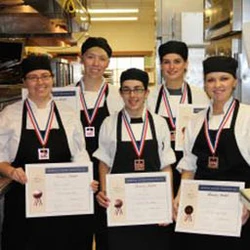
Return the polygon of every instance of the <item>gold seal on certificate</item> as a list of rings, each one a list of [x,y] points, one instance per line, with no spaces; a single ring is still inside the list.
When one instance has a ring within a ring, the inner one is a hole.
[[[212,156],[208,157],[208,168],[213,169],[218,169],[219,165],[219,158],[215,156]]]
[[[176,137],[176,131],[174,130],[173,129],[170,133],[170,139],[171,141],[175,141]]]
[[[85,136],[88,137],[95,137],[95,127],[91,126],[87,126],[89,127],[85,127]]]
[[[137,171],[144,171],[145,169],[145,163],[144,159],[138,159],[134,160],[134,170]]]
[[[39,160],[49,160],[50,158],[49,148],[39,148],[38,151],[38,156]]]

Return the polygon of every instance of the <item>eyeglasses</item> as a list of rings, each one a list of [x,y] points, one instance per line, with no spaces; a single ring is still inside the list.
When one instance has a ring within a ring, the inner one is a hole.
[[[141,94],[145,92],[145,89],[143,88],[136,88],[132,89],[125,87],[120,89],[121,93],[125,95],[129,95],[129,94],[133,93],[137,95]]]
[[[31,82],[38,82],[39,80],[39,79],[43,81],[47,81],[51,79],[53,76],[54,75],[43,75],[39,77],[37,76],[31,76],[25,77],[25,79]]]

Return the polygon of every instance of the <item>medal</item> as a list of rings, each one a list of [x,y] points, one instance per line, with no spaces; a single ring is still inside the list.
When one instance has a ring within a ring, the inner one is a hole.
[[[141,159],[141,157],[144,147],[146,139],[147,132],[148,126],[148,111],[146,111],[145,120],[144,120],[142,132],[140,140],[138,144],[134,135],[131,127],[127,119],[127,117],[123,109],[122,115],[124,123],[128,133],[131,140],[131,142],[138,158],[134,160],[134,171],[145,171],[145,163],[144,159]]]
[[[81,83],[80,85],[80,90],[81,88],[80,94],[80,98],[81,102],[85,117],[87,121],[89,126],[87,127],[85,127],[85,137],[95,137],[95,127],[90,125],[93,123],[93,122],[97,114],[98,109],[106,91],[108,87],[108,84],[103,84],[100,90],[99,91],[98,96],[95,103],[92,115],[89,114],[86,101],[84,96],[83,93],[83,87]]]
[[[48,160],[50,159],[49,148],[39,148],[38,151],[38,159],[41,160]]]
[[[28,115],[31,121],[31,123],[33,126],[38,139],[42,147],[43,148],[38,148],[38,159],[41,160],[49,160],[50,158],[50,152],[49,148],[46,148],[45,145],[46,145],[48,141],[51,128],[54,115],[54,109],[55,105],[53,100],[51,103],[51,105],[49,114],[45,130],[44,136],[42,136],[42,134],[31,107],[29,102],[27,98],[25,102],[27,109]]]
[[[138,159],[134,160],[134,170],[137,171],[144,171],[145,169],[145,163],[144,159]]]
[[[219,157],[214,156],[210,156],[209,158],[208,156],[208,168],[213,169],[218,169],[219,165]]]
[[[218,169],[219,167],[219,158],[220,157],[216,156],[216,149],[217,149],[221,133],[230,116],[231,116],[234,110],[236,103],[236,102],[234,99],[229,106],[227,111],[223,118],[216,134],[215,141],[213,145],[209,132],[209,125],[208,121],[209,115],[209,109],[208,109],[206,118],[205,119],[204,124],[205,134],[206,140],[210,150],[211,154],[212,155],[208,157],[208,163],[207,167],[211,169]]]
[[[87,126],[89,127],[85,127],[85,137],[95,137],[95,127],[91,126]]]

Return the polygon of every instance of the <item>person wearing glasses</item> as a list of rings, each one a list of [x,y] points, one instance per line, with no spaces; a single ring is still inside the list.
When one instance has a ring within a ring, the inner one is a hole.
[[[218,56],[214,56],[203,60],[204,80],[205,89],[211,100],[209,107],[198,114],[188,123],[185,134],[184,156],[179,163],[177,168],[181,173],[182,179],[229,181],[240,181],[245,183],[246,188],[250,188],[250,149],[249,145],[250,137],[250,109],[249,105],[243,104],[233,97],[234,90],[237,85],[237,75],[238,61],[232,57]],[[220,248],[233,250],[238,249],[245,249],[250,242],[250,212],[243,206],[241,237],[235,237],[218,236],[214,235],[186,234],[183,241],[188,245],[190,244],[194,250],[199,249],[204,245],[208,249],[220,249]],[[176,213],[177,213],[181,188],[175,200],[174,205]]]
[[[100,127],[104,119],[111,114],[121,109],[123,104],[119,95],[119,91],[117,87],[108,83],[104,76],[106,70],[109,65],[112,54],[112,49],[106,39],[102,37],[88,37],[81,47],[82,62],[83,68],[83,75],[80,81],[76,85],[80,90],[80,113],[86,144],[86,148],[93,163],[94,175],[94,180],[99,180],[98,160],[92,156],[93,152],[98,148],[98,139]],[[94,218],[89,217],[89,225],[94,227],[92,229],[95,235],[95,246],[97,250],[107,250],[107,242],[105,242],[106,222],[106,215],[104,209],[98,205],[95,199],[95,211]],[[93,236],[91,236],[89,243],[89,250],[92,250],[92,246]]]
[[[50,58],[45,55],[31,55],[22,60],[23,85],[27,88],[28,92],[27,98],[5,107],[0,113],[0,174],[13,180],[9,190],[5,195],[4,204],[4,214],[1,250],[24,250],[31,249],[35,250],[54,249],[83,249],[86,241],[84,231],[86,226],[80,223],[81,216],[60,216],[29,218],[25,218],[25,185],[28,181],[25,172],[25,164],[46,163],[86,162],[90,160],[85,147],[85,142],[83,138],[83,131],[80,120],[73,110],[63,103],[56,103],[52,96],[53,77]],[[94,192],[98,187],[97,182],[95,181],[91,185]]]
[[[149,82],[148,74],[144,71],[136,68],[131,68],[122,72],[120,79],[120,94],[124,102],[124,108],[117,113],[106,118],[101,126],[99,138],[99,147],[94,153],[94,157],[100,160],[99,166],[100,178],[100,191],[97,195],[97,199],[100,205],[106,209],[109,205],[109,199],[106,195],[106,183],[105,178],[107,174],[128,173],[135,173],[161,171],[165,171],[170,173],[172,180],[172,171],[170,165],[175,162],[175,156],[170,144],[170,134],[165,120],[161,117],[148,111],[145,105],[149,92],[148,86]],[[167,227],[156,225],[142,225],[140,226],[123,226],[108,228],[108,244],[109,250],[125,249],[136,250],[141,249],[148,250],[155,249],[159,250],[164,249],[168,249],[168,233],[163,229]],[[123,203],[119,202],[117,212],[119,213],[119,207]],[[133,145],[144,145],[137,148]]]

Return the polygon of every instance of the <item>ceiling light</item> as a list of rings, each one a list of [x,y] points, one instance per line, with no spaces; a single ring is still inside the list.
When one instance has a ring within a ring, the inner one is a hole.
[[[88,12],[92,14],[93,13],[97,14],[98,12],[98,14],[109,13],[137,13],[140,11],[137,9],[88,9]]]
[[[90,21],[137,21],[138,19],[138,17],[101,17],[97,18],[99,17],[94,17],[90,19],[92,20]]]
[[[91,21],[137,21],[138,19],[138,17],[91,17]],[[85,18],[81,18],[82,21],[86,21]]]

